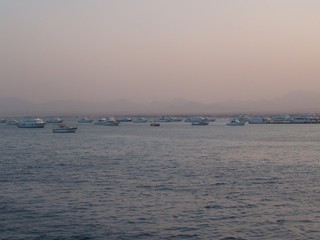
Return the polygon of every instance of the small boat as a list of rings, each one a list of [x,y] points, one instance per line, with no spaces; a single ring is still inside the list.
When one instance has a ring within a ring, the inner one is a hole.
[[[300,123],[306,124],[311,123],[320,123],[320,120],[318,116],[314,114],[305,114],[301,115],[296,115],[291,117],[291,123],[299,124]]]
[[[105,124],[107,121],[107,119],[105,118],[101,118],[97,119],[94,123],[94,125],[105,125]]]
[[[86,117],[80,119],[79,118],[78,123],[92,123],[93,121],[93,120]]]
[[[233,119],[232,119],[226,124],[229,126],[243,126],[245,125],[245,121],[241,119],[235,118]]]
[[[207,125],[210,123],[207,120],[207,118],[201,116],[199,117],[191,117],[190,120],[191,124],[195,126],[202,126]]]
[[[63,121],[64,120],[58,117],[48,117],[50,118],[46,118],[46,123],[62,123]]]
[[[180,122],[184,119],[178,117],[171,117],[171,122]]]
[[[57,127],[53,128],[53,133],[75,133],[77,131],[77,127],[70,127],[63,124],[58,125]]]
[[[204,126],[210,124],[208,122],[204,121],[195,121],[190,123],[194,126]]]
[[[43,128],[45,126],[45,122],[41,119],[39,118],[27,117],[18,122],[17,126],[20,128]]]
[[[254,116],[256,117],[252,117],[248,118],[248,123],[251,124],[265,124],[269,122],[270,121],[266,118],[264,117]]]
[[[152,122],[151,121],[150,126],[155,127],[161,126],[160,125],[160,123],[156,122]]]
[[[7,125],[16,125],[20,122],[18,120],[12,119],[13,120],[8,120]]]
[[[292,117],[289,115],[276,115],[278,116],[273,116],[270,121],[269,123],[274,124],[286,124],[291,123]]]
[[[206,120],[209,122],[215,122],[216,120],[216,118],[212,117],[206,117]]]
[[[7,120],[3,118],[0,118],[0,123],[6,123]]]
[[[131,122],[136,123],[146,123],[147,121],[148,120],[142,117],[141,118],[137,118],[133,119],[133,121]]]
[[[119,117],[115,119],[118,121],[121,122],[132,122],[132,118],[128,117]]]
[[[109,126],[119,126],[120,122],[113,118],[110,118],[106,119],[105,123],[102,125]]]
[[[162,117],[157,117],[159,118],[155,119],[155,122],[171,122],[172,121],[171,117],[167,116],[160,116]]]

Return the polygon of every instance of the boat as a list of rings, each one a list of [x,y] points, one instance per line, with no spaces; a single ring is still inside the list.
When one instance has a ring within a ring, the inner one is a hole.
[[[160,123],[156,122],[152,122],[151,121],[150,126],[155,127],[161,126],[160,125]]]
[[[18,122],[17,126],[20,128],[43,128],[45,126],[45,122],[40,118],[27,117],[23,119]]]
[[[241,119],[235,118],[231,119],[227,124],[229,126],[243,126],[245,125],[245,121]]]
[[[248,118],[248,123],[251,124],[265,124],[269,122],[269,120],[267,118],[258,116],[254,116],[256,117],[252,117]]]
[[[169,116],[161,116],[157,118],[153,121],[158,122],[180,122],[184,119],[181,118]]]
[[[160,116],[162,117],[159,117],[153,121],[157,122],[171,122],[172,121],[171,117],[167,116]]]
[[[18,120],[12,119],[13,120],[8,120],[7,125],[16,125],[20,122]]]
[[[287,124],[292,122],[292,117],[289,115],[276,115],[278,116],[273,116],[269,122],[269,123],[274,124]]]
[[[148,120],[142,117],[138,118],[133,119],[133,121],[131,122],[136,123],[146,123],[147,121]]]
[[[193,117],[186,117],[184,121],[185,122],[191,122],[191,118]]]
[[[290,121],[292,122],[290,123],[296,124],[303,123],[301,124],[316,123],[320,123],[320,120],[318,116],[314,114],[301,114],[303,115],[298,115],[292,116]]]
[[[0,123],[6,123],[7,120],[3,118],[0,118]]]
[[[58,117],[50,117],[45,119],[46,123],[62,123],[63,121],[64,120]]]
[[[199,117],[191,117],[190,119],[191,125],[198,126],[202,126],[207,125],[210,123],[207,120],[207,118],[201,116]]]
[[[80,119],[79,118],[78,123],[92,123],[93,121],[93,120],[86,117]]]
[[[77,131],[77,127],[70,127],[63,124],[61,124],[57,125],[55,128],[54,127],[52,131],[54,132],[52,133],[75,133]]]
[[[97,119],[94,123],[94,125],[105,125],[105,124],[107,120],[106,118],[101,118]]]
[[[202,116],[193,116],[191,117],[187,117],[185,120],[185,122],[200,122],[198,121],[204,122],[202,121],[207,122],[213,122],[217,119],[213,118],[210,118]]]
[[[113,118],[110,118],[106,119],[105,123],[102,125],[109,126],[119,126],[120,122]]]
[[[204,121],[195,121],[190,123],[192,124],[190,125],[197,126],[204,126],[210,124],[208,122]]]
[[[171,117],[171,122],[180,122],[184,119],[178,117]]]
[[[212,117],[206,117],[206,121],[211,122],[215,122],[216,120],[216,118]]]
[[[119,117],[115,119],[118,121],[121,122],[132,122],[132,118],[128,117]]]

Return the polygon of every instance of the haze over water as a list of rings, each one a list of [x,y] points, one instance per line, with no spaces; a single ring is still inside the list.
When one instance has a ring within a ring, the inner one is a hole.
[[[6,0],[0,2],[0,33],[1,37],[0,50],[0,65],[1,97],[18,97],[35,103],[48,101],[65,100],[103,102],[125,99],[139,103],[177,99],[185,99],[205,103],[211,103],[232,100],[248,100],[273,99],[297,91],[317,91],[320,87],[318,64],[320,59],[319,0],[280,0],[260,1],[252,0],[230,1],[193,0],[159,1],[140,0],[136,1],[83,1],[48,1],[36,0],[24,1]]]

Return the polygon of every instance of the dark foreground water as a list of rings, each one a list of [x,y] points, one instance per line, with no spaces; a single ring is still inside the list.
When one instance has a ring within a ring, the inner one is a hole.
[[[226,120],[220,120],[207,126],[192,126],[185,122],[163,124],[158,128],[143,124],[128,123],[115,127],[80,125],[77,134],[53,134],[49,125],[42,129],[19,129],[14,126],[0,125],[0,239],[215,239],[320,239],[320,125],[248,125],[241,127],[229,127],[225,125]]]

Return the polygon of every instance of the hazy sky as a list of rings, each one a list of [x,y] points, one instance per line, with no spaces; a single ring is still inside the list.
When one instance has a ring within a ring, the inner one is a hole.
[[[39,0],[35,1],[1,0],[0,5],[0,97],[15,96],[32,101],[48,101],[62,99],[105,101],[120,99],[126,99],[138,102],[182,98],[209,103],[232,99],[246,100],[277,97],[296,90],[320,91],[320,0],[314,0],[108,0]]]

